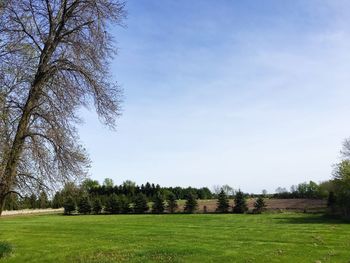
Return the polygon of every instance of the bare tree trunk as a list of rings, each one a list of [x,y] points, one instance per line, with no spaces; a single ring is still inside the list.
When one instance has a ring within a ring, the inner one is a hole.
[[[17,171],[16,170],[17,164],[22,153],[25,136],[27,132],[28,126],[33,108],[34,108],[38,99],[40,90],[39,85],[40,80],[36,78],[34,86],[30,89],[27,101],[25,106],[23,110],[23,114],[20,120],[18,125],[16,134],[9,154],[4,173],[0,187],[0,217],[5,203],[5,198],[13,186],[15,179]],[[41,79],[41,77],[38,78]]]

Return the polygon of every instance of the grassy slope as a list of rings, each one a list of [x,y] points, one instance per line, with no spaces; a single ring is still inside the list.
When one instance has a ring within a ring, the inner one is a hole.
[[[0,219],[0,240],[13,244],[14,253],[0,262],[119,262],[123,261],[132,262],[318,262],[350,262],[350,225],[339,221],[325,219],[316,215],[294,214],[236,215],[199,214],[195,215],[147,215],[85,216],[64,216],[56,215],[9,217]]]

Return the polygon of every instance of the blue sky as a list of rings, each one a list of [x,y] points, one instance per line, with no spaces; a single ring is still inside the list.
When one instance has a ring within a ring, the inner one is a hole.
[[[331,178],[332,165],[339,160],[339,152],[343,138],[350,136],[349,104],[350,90],[350,1],[285,0],[244,1],[168,0],[129,0],[127,4],[128,16],[126,28],[112,28],[113,33],[118,43],[119,53],[111,63],[111,73],[124,90],[123,116],[119,117],[117,131],[111,131],[101,125],[93,112],[83,111],[84,123],[80,128],[81,139],[92,158],[91,177],[100,181],[107,176],[117,183],[129,179],[141,184],[148,181],[167,186],[212,186],[218,184],[227,184],[245,191],[259,193],[263,189],[273,192],[278,186],[288,187],[301,182],[312,180],[317,182]]]

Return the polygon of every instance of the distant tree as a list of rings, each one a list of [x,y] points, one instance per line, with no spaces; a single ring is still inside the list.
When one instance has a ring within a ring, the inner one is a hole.
[[[106,202],[106,204],[105,211],[111,214],[116,214],[120,212],[120,203],[117,195],[115,194],[113,194],[109,196]]]
[[[327,205],[330,210],[331,213],[334,213],[336,209],[336,199],[335,195],[333,191],[329,192],[328,200],[327,201]]]
[[[29,198],[29,203],[30,207],[28,208],[35,209],[39,206],[38,205],[37,198],[35,194],[33,193],[32,193]]]
[[[189,193],[186,198],[186,202],[184,207],[184,211],[187,213],[194,213],[198,206],[198,204],[195,196],[191,193]]]
[[[234,188],[226,184],[221,187],[221,191],[219,192],[223,191],[224,191],[224,192],[227,196],[234,195]]]
[[[69,215],[73,213],[76,209],[76,204],[73,198],[69,196],[67,197],[66,197],[63,204],[64,210],[64,214]]]
[[[266,197],[268,193],[266,189],[263,189],[262,192],[262,196],[265,197]]]
[[[233,214],[234,213],[245,213],[248,209],[246,202],[246,200],[244,194],[240,189],[236,194],[234,200]]]
[[[100,214],[102,210],[102,204],[100,199],[99,198],[95,198],[93,201],[92,209],[95,214]]]
[[[178,207],[176,197],[173,193],[171,193],[168,195],[167,202],[167,208],[170,213],[174,213],[175,211]]]
[[[114,184],[113,180],[110,178],[105,178],[103,184],[106,188],[107,187],[113,188]]]
[[[63,202],[64,202],[63,198],[61,194],[61,192],[57,191],[59,192],[56,192],[52,200],[52,208],[59,208],[63,207]]]
[[[43,191],[42,191],[39,196],[38,201],[38,207],[42,209],[48,208],[50,204],[48,203],[50,203],[48,199],[47,194]]]
[[[130,201],[125,195],[121,195],[120,197],[119,195],[119,199],[121,212],[122,213],[126,214],[131,212],[132,211],[130,205]]]
[[[134,212],[137,213],[144,213],[148,211],[149,209],[147,202],[146,196],[141,193],[137,194],[134,201]]]
[[[165,208],[164,201],[164,199],[160,193],[159,193],[155,196],[154,201],[152,207],[152,213],[163,213]]]
[[[254,204],[254,213],[258,213],[259,214],[263,212],[266,207],[266,205],[263,197],[261,196],[259,197],[258,197]]]
[[[227,196],[227,195],[223,189],[222,189],[220,193],[218,195],[217,207],[216,211],[221,213],[225,213],[228,212],[230,206],[229,205],[229,200]]]
[[[84,196],[80,198],[77,205],[78,207],[78,212],[81,214],[90,214],[92,209],[91,203],[88,197],[86,196]]]

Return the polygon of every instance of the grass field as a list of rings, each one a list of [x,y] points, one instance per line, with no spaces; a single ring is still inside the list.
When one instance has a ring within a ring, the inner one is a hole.
[[[204,214],[186,215],[182,214],[166,215],[133,215],[65,216],[57,215],[23,216],[8,217],[0,218],[0,253],[2,245],[12,247],[12,252],[3,258],[0,262],[314,262],[350,262],[350,224],[337,220],[327,219],[319,215],[288,213],[281,214],[245,215],[224,214]]]

